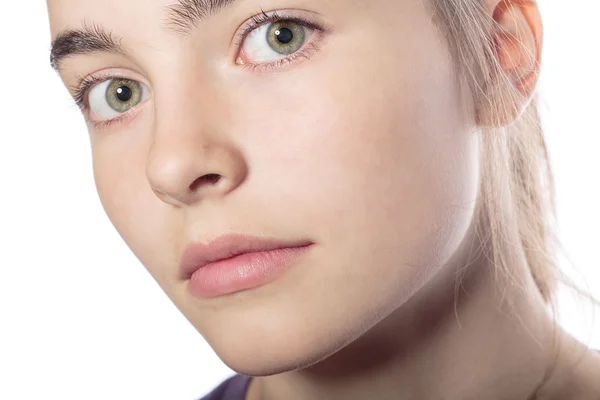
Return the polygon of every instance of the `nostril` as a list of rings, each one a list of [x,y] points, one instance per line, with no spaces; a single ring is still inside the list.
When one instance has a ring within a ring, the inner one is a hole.
[[[220,180],[221,176],[217,174],[208,174],[199,178],[192,184],[191,188],[192,190],[196,188],[197,186],[206,184],[207,183],[211,184],[215,184]]]

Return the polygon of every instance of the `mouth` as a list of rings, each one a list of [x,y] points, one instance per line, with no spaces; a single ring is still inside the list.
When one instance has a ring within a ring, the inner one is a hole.
[[[315,244],[313,242],[305,241],[286,242],[284,241],[235,234],[222,236],[208,244],[194,243],[187,246],[182,256],[181,269],[181,279],[190,281],[190,289],[194,295],[201,297],[214,297],[256,287],[271,281],[293,264]]]

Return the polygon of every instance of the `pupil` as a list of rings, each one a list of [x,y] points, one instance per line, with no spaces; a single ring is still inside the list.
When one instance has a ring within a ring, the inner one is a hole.
[[[283,28],[275,32],[279,41],[285,44],[289,43],[293,38],[293,34],[291,30],[287,28]]]
[[[121,101],[126,102],[130,100],[132,96],[132,91],[129,87],[125,86],[124,86],[117,88],[117,98]]]

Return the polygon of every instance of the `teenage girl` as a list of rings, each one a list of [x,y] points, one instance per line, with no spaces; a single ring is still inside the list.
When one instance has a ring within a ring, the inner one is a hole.
[[[85,115],[91,141],[95,182],[106,213],[130,249],[227,366],[237,372],[205,398],[213,400],[453,400],[600,399],[600,356],[565,332],[550,313],[558,272],[554,257],[558,247],[550,222],[554,212],[552,176],[537,110],[536,91],[542,60],[543,28],[537,3],[523,0],[47,0],[52,36],[51,62]]]

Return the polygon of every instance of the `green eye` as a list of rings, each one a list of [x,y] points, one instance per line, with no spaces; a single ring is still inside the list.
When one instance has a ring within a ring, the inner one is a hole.
[[[127,111],[139,103],[142,97],[142,90],[139,83],[126,79],[117,79],[111,81],[111,83],[107,86],[105,96],[107,104],[114,110],[122,113]]]
[[[301,49],[305,40],[305,28],[296,22],[292,21],[281,21],[269,24],[266,34],[267,41],[271,49],[280,54],[286,55],[294,53]]]
[[[93,87],[89,92],[89,98],[88,96],[90,110],[101,120],[107,120],[126,112],[133,108],[150,96],[146,86],[134,80],[123,78],[112,78],[104,81]]]
[[[255,28],[249,29],[249,32],[242,43],[238,59],[237,58],[236,63],[243,64],[264,65],[269,62],[274,61],[289,60],[297,54],[308,54],[303,52],[308,46],[306,45],[317,30],[311,23],[300,20],[292,19],[281,19],[272,22],[263,24]]]

